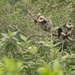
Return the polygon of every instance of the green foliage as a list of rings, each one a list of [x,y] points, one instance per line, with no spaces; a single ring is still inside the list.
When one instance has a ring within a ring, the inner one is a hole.
[[[69,75],[75,72],[73,71],[71,71],[75,68],[74,66],[75,62],[74,64],[75,60],[74,59],[75,54],[71,51],[69,55],[69,53],[65,51],[61,52],[59,52],[60,48],[59,45],[61,45],[61,42],[57,43],[53,43],[55,42],[52,40],[51,41],[47,40],[47,39],[43,41],[43,40],[36,42],[35,42],[31,39],[30,38],[23,35],[17,32],[18,31],[13,32],[8,29],[8,33],[2,33],[2,37],[3,36],[0,40],[0,49],[3,51],[0,51],[1,53],[0,52],[1,59],[3,55],[8,55],[6,56],[12,58],[16,60],[21,60],[23,62],[23,66],[21,67],[21,71],[19,72],[23,75],[25,74],[29,75],[30,74],[37,75],[37,68],[40,75],[42,74],[43,75],[63,75],[63,74],[67,75],[67,74]],[[4,61],[5,65],[8,65],[9,70],[7,71],[6,72],[15,70],[16,68],[14,70],[14,65],[12,69],[11,67],[9,66],[14,64],[14,63],[13,60],[11,60],[7,58],[5,58]],[[39,69],[38,69],[39,67],[43,67]],[[12,61],[13,63],[11,63]],[[17,37],[18,36],[20,37]],[[12,64],[9,64],[10,63]]]
[[[63,73],[62,66],[61,68],[60,64],[58,60],[55,60],[53,64],[53,65],[52,69],[53,67],[52,71],[50,67],[50,70],[46,68],[43,67],[38,69],[37,71],[39,74],[40,75],[65,75]]]
[[[51,19],[53,24],[53,29],[57,26],[61,26],[65,24],[65,23],[69,21],[73,23],[74,26],[75,20],[75,0],[0,0],[0,37],[0,75],[34,75],[38,75],[38,73],[41,75],[74,75],[75,73],[75,45],[74,43],[69,41],[70,40],[65,40],[63,48],[62,47],[62,41],[54,36],[53,37],[51,41],[51,38],[47,35],[50,35],[50,33],[48,33],[42,30],[40,26],[36,24],[34,24],[34,20],[36,17],[38,13],[40,13],[47,17],[51,15]],[[74,38],[75,38],[75,31],[73,28],[73,32],[71,36],[69,37]],[[16,62],[12,60],[21,61],[23,62],[23,67],[22,65],[20,62]],[[7,58],[3,58],[3,56],[7,56]],[[61,51],[60,53],[61,48],[63,49],[62,53]],[[52,32],[55,33],[57,32]]]
[[[11,59],[5,57],[3,58],[3,62],[4,63],[0,62],[0,75],[20,75],[19,72],[22,66],[22,63],[20,62],[16,62]]]
[[[18,32],[17,31],[15,32],[11,32],[8,28],[8,33],[2,33],[3,38],[2,36],[1,40],[2,44],[1,47],[5,46],[3,47],[5,47],[5,51],[6,53],[10,50],[14,50],[16,47],[16,41],[18,41],[17,37],[16,39],[15,36]],[[10,45],[10,46],[9,47],[9,45]]]
[[[48,69],[44,68],[39,68],[38,71],[39,75],[50,75],[50,71]]]

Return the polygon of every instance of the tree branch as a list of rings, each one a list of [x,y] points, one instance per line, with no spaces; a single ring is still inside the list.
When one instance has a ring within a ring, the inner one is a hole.
[[[51,35],[47,35],[49,36],[37,34],[33,34],[29,35],[31,34],[26,34],[20,30],[17,26],[13,25],[9,27],[11,27],[11,28],[15,29],[22,34],[26,36],[33,37],[37,36],[38,37],[51,37]],[[73,39],[69,37],[67,39],[72,42],[75,42],[75,39]],[[58,35],[54,33],[52,35],[58,37]],[[62,33],[61,36],[64,36],[66,34]]]
[[[28,12],[33,19],[34,21],[34,19],[33,15],[29,9],[28,8]]]

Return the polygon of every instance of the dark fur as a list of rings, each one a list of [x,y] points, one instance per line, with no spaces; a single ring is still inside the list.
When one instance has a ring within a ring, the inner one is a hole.
[[[63,39],[69,38],[67,37],[72,33],[68,33],[71,32],[72,28],[69,28],[64,25],[64,27],[67,29],[64,29],[68,31],[64,32],[61,27],[60,29],[59,27],[58,32],[58,39],[61,35],[61,31],[62,32],[66,34],[66,36],[63,36]]]
[[[62,29],[60,27],[58,30],[58,39],[61,35]]]

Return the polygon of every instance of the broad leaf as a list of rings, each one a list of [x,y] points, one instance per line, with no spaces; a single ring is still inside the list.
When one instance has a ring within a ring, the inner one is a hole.
[[[27,37],[23,36],[25,35],[20,34],[20,36],[23,41],[27,41]]]

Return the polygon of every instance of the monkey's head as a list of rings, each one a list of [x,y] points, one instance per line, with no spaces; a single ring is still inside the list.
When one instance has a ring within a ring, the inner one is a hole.
[[[45,17],[39,13],[37,16],[37,18],[33,21],[36,23],[43,23],[41,22],[45,21]]]
[[[68,28],[73,28],[74,27],[71,23],[67,23],[65,26]]]
[[[43,16],[39,16],[37,20],[37,22],[42,23],[45,19],[45,17]]]

